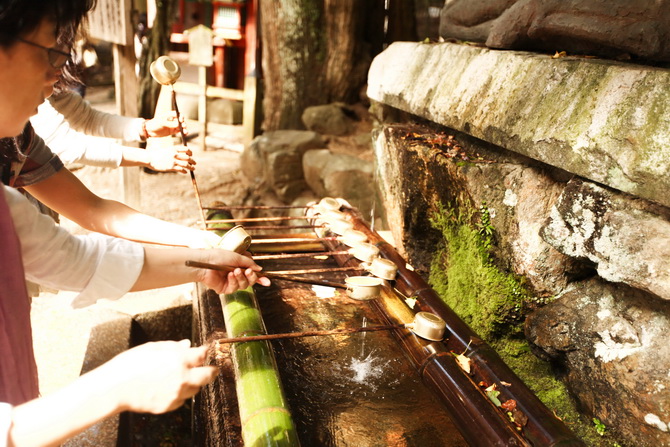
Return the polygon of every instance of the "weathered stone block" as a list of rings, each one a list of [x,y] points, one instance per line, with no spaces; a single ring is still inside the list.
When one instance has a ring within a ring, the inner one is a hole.
[[[670,70],[593,59],[559,58],[529,53],[491,50],[450,43],[431,44],[396,42],[374,59],[369,74],[368,96],[374,100],[468,134],[602,184],[670,206],[670,178],[666,174],[670,169],[670,93],[666,87],[670,82]]]
[[[223,124],[235,125],[242,123],[243,115],[243,102],[219,98],[214,100],[209,101],[208,106],[207,115],[208,121]]]
[[[327,104],[325,105],[313,106],[305,109],[302,115],[302,120],[307,129],[325,135],[334,135],[338,136],[345,135],[351,132],[353,128],[352,119],[345,114],[342,104]]]
[[[303,168],[307,184],[318,196],[323,197],[327,196],[344,198],[361,212],[364,216],[368,217],[373,205],[375,194],[373,182],[373,167],[371,163],[350,155],[334,153],[327,149],[307,151],[303,158]]]
[[[272,189],[285,201],[289,202],[297,197],[301,190],[305,188],[304,177],[301,159],[306,150],[324,147],[324,142],[318,134],[309,131],[283,130],[281,131],[267,132],[253,140],[241,155],[240,164],[241,169],[246,178],[256,184],[264,183],[268,187]]]
[[[593,279],[575,284],[554,302],[536,311],[526,321],[526,337],[538,347],[542,356],[559,362],[566,368],[565,380],[572,392],[587,411],[596,416],[613,432],[633,445],[643,447],[670,445],[670,410],[667,405],[670,400],[670,346],[667,342],[667,329],[670,325],[670,304],[638,290]]]
[[[643,200],[634,200],[629,196],[580,180],[571,180],[554,206],[542,233],[545,240],[567,256],[587,259],[595,263],[598,274],[607,281],[622,282],[670,301],[670,271],[667,266],[670,255],[670,211]]]
[[[464,207],[458,211],[476,210],[483,206],[488,210],[495,233],[497,259],[511,271],[526,278],[533,291],[540,295],[559,293],[580,268],[578,264],[546,243],[539,233],[552,206],[562,191],[563,185],[538,168],[528,166],[511,153],[486,163],[469,164],[436,155],[439,151],[418,144],[408,145],[403,137],[403,126],[390,126],[376,134],[375,147],[378,169],[377,179],[384,201],[388,222],[395,240],[403,242],[403,246],[409,250],[413,259],[425,269],[430,262],[424,258],[431,255],[438,241],[431,236],[429,220],[438,202],[445,206]],[[463,145],[470,154],[486,150],[486,145],[470,142]],[[415,128],[404,132],[415,132]],[[400,136],[394,136],[400,130]]]
[[[664,43],[668,40],[667,25],[670,20],[667,0],[639,0],[633,3],[628,0],[612,0],[606,1],[586,0],[456,0],[446,3],[441,13],[440,36],[447,38],[455,38],[485,42],[488,47],[511,49],[542,49],[552,52],[559,50],[575,53],[614,57],[630,54],[654,60],[670,60],[670,50]]]

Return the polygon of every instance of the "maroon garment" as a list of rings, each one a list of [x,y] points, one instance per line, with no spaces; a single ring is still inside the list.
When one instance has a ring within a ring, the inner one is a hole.
[[[4,193],[0,186],[0,401],[16,405],[38,397],[39,390],[36,365],[33,351],[30,312],[30,302],[27,293],[19,240],[9,210]]]

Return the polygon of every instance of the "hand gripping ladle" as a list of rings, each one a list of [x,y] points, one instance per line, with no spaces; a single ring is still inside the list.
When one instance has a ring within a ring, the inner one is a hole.
[[[159,84],[171,87],[171,97],[172,107],[175,112],[181,137],[182,145],[187,147],[187,143],[176,99],[176,93],[174,88],[174,84],[179,78],[181,74],[181,70],[179,66],[174,60],[167,56],[161,56],[150,64],[150,72],[152,76]],[[206,229],[206,220],[194,172],[189,170],[191,180],[194,190],[201,218],[203,229]]]

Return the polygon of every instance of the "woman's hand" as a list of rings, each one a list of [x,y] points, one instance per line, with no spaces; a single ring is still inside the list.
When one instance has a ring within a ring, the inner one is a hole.
[[[184,124],[184,119],[181,115],[178,122],[175,111],[171,111],[167,113],[156,115],[153,119],[145,120],[144,127],[148,137],[164,137],[173,135],[179,132],[179,122],[181,122],[184,129],[184,133],[187,134]]]
[[[175,146],[168,148],[163,148],[147,149],[149,156],[149,163],[148,167],[153,170],[161,172],[173,172],[186,173],[195,169],[196,162],[192,157],[192,152],[187,146]]]
[[[169,341],[153,342],[144,344],[121,353],[99,368],[98,373],[104,373],[110,382],[117,383],[119,404],[123,410],[158,414],[174,410],[183,404],[185,400],[195,395],[201,387],[213,381],[218,371],[215,366],[203,366],[206,357],[207,347],[190,348],[190,340],[183,340],[179,342]]]
[[[270,280],[260,274],[262,268],[255,263],[249,256],[245,256],[231,251],[219,249],[206,250],[206,257],[203,262],[229,268],[225,271],[221,271],[206,269],[202,269],[200,281],[218,293],[229,294],[257,283],[264,286],[270,286]]]

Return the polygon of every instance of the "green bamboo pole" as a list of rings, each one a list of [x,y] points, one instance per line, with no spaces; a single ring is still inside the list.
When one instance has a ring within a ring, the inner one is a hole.
[[[236,386],[240,415],[242,436],[245,447],[299,447],[299,441],[283,390],[272,349],[269,341],[255,341],[233,344],[231,351],[235,370]],[[223,312],[228,337],[240,337],[267,334],[252,287],[231,294],[221,295]]]

